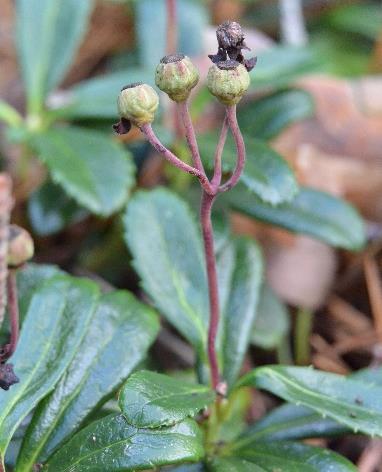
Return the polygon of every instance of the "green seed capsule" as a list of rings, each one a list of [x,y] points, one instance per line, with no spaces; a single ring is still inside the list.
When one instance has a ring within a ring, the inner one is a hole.
[[[207,78],[207,84],[209,91],[221,101],[224,105],[233,105],[238,103],[248,88],[250,83],[250,77],[245,67],[237,61],[231,60],[218,62],[210,67]]]
[[[16,225],[10,225],[9,230],[8,249],[8,253],[7,262],[10,267],[17,267],[23,264],[32,258],[34,254],[34,243],[32,238],[28,232],[24,229]]]
[[[156,70],[155,82],[159,89],[166,93],[172,101],[181,102],[187,99],[191,91],[196,85],[199,79],[199,72],[189,58],[181,54],[177,54],[173,55],[169,55],[162,58]]]
[[[154,116],[159,104],[159,99],[157,94],[151,86],[141,83],[133,83],[123,88],[118,98],[118,110],[121,117],[130,121],[138,126],[145,124],[150,123],[154,120]]]

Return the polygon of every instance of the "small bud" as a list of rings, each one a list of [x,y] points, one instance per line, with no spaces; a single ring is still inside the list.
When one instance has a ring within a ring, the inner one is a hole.
[[[33,257],[34,253],[34,245],[33,240],[28,232],[24,229],[16,225],[10,225],[9,230],[8,251],[8,255],[7,262],[10,267],[17,267],[23,264]]]
[[[169,55],[162,58],[156,70],[155,82],[159,89],[166,93],[172,101],[181,102],[187,99],[191,91],[196,85],[199,79],[199,72],[189,58],[181,54],[177,54],[173,55]]]
[[[218,62],[210,67],[207,78],[207,85],[210,92],[226,105],[233,105],[238,103],[248,88],[250,83],[249,75],[245,67],[236,61],[230,60]]]
[[[128,120],[137,125],[138,126],[145,124],[150,123],[154,120],[154,116],[159,104],[159,99],[157,94],[151,86],[141,83],[134,83],[124,87],[121,92],[118,98],[118,110],[122,120]]]
[[[13,385],[19,382],[19,378],[15,375],[13,368],[13,364],[0,364],[0,388],[7,391]]]

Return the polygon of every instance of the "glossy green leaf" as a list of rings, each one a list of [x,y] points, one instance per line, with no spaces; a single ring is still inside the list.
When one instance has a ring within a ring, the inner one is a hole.
[[[128,206],[124,221],[126,232],[126,240],[133,256],[133,263],[136,270],[141,277],[143,288],[152,299],[159,310],[179,331],[188,340],[203,354],[206,343],[208,315],[209,311],[208,305],[207,284],[202,248],[197,226],[186,204],[178,197],[169,191],[161,188],[150,191],[142,191],[135,193]]]
[[[327,449],[306,445],[301,443],[287,442],[259,442],[252,448],[236,450],[235,455],[246,461],[251,462],[260,469],[253,468],[256,471],[273,472],[276,470],[282,472],[321,472],[325,471],[346,472],[356,472],[356,467],[349,461],[343,457]],[[239,471],[242,469],[235,469]]]
[[[238,382],[238,386],[254,386],[269,391],[289,402],[308,407],[324,416],[331,418],[343,425],[347,426],[354,431],[359,431],[366,434],[382,436],[382,388],[366,382],[349,378],[336,374],[318,371],[311,368],[275,366],[267,366],[255,369],[244,377]]]
[[[234,443],[234,448],[253,447],[258,441],[279,441],[312,438],[329,437],[339,435],[348,432],[348,428],[329,418],[325,418],[311,409],[306,407],[290,404],[287,403],[273,410],[247,429],[243,433]]]
[[[52,277],[62,272],[55,266],[30,263],[17,270],[17,279],[18,299],[21,325],[29,307],[32,296],[39,286]],[[10,330],[9,329],[9,316],[7,315],[0,329],[0,344],[7,342]]]
[[[234,383],[240,371],[242,364],[250,339],[252,327],[256,316],[256,310],[262,281],[263,263],[260,249],[253,240],[243,238],[238,238],[226,245],[219,255],[218,264],[219,290],[221,311],[222,315],[218,343],[218,352],[221,358],[223,377],[230,387]]]
[[[342,200],[327,193],[309,188],[303,188],[291,202],[274,207],[264,203],[241,186],[226,194],[226,200],[231,207],[236,210],[263,222],[282,227],[293,232],[304,234],[323,241],[333,246],[353,250],[360,250],[365,243],[366,237],[363,222],[357,211],[349,204]]]
[[[256,317],[252,330],[251,341],[254,345],[264,349],[273,349],[280,345],[280,344],[289,331],[290,329],[290,323],[289,314],[287,308],[268,285],[264,284],[262,288]]]
[[[276,46],[265,50],[258,54],[258,60],[256,66],[251,73],[251,89],[257,91],[261,88],[271,89],[269,88],[284,86],[293,81],[298,77],[314,70],[317,68],[318,61],[313,52],[308,47],[284,46]]]
[[[215,395],[208,387],[194,384],[190,384],[163,374],[147,371],[139,371],[131,376],[126,382],[121,391],[119,397],[119,404],[122,412],[129,423],[130,424],[139,428],[155,428],[161,426],[168,426],[173,425],[183,420],[187,417],[194,417],[198,412],[206,407],[214,401]]]
[[[112,73],[105,76],[97,77],[83,81],[69,89],[65,95],[66,101],[64,108],[59,112],[66,116],[79,119],[85,118],[106,119],[108,118],[117,120],[118,113],[117,108],[117,99],[120,89],[127,84],[142,81],[150,85],[154,85],[154,75],[151,70],[149,72],[142,68],[129,68],[129,69]]]
[[[92,0],[64,0],[16,0],[16,39],[22,74],[26,88],[30,110],[34,112],[39,111],[47,94],[60,83],[74,59],[74,55],[86,31],[87,23],[93,4]]]
[[[81,279],[76,279],[68,276],[58,275],[47,281],[33,296],[23,325],[21,335],[17,349],[12,358],[14,369],[21,381],[6,392],[0,391],[0,455],[3,457],[10,440],[18,425],[40,400],[52,390],[73,358],[87,328],[94,311],[99,292],[95,283]]]
[[[48,472],[99,472],[132,471],[150,469],[165,465],[187,462],[196,462],[203,458],[204,454],[201,431],[196,423],[189,419],[172,427],[156,429],[138,429],[130,425],[122,415],[112,415],[91,424],[71,438],[61,449],[49,459],[44,469]]]
[[[204,465],[205,464],[199,463],[197,464],[184,464],[182,465],[169,468],[162,469],[160,470],[164,470],[174,472],[206,472],[207,470]]]
[[[238,119],[241,131],[250,136],[262,139],[269,139],[277,135],[286,127],[305,118],[311,117],[314,113],[314,104],[310,94],[302,90],[292,89],[277,92],[256,101],[252,101],[245,105],[238,108]]]
[[[291,200],[299,190],[292,170],[283,158],[263,141],[253,138],[249,136],[245,136],[246,153],[247,155],[245,167],[240,180],[245,187],[266,202],[273,204],[279,204]],[[217,138],[215,133],[201,135],[198,140],[203,161],[207,168],[212,168],[213,164],[213,159]],[[236,161],[236,148],[230,135],[227,140],[222,159],[224,172],[229,172],[234,169]]]
[[[248,427],[235,442],[235,447],[250,447],[254,444],[259,441],[291,440],[309,438],[330,437],[351,432],[347,427],[329,418],[325,418],[311,409],[303,406],[286,403],[270,412],[254,424]],[[360,370],[348,377],[371,385],[382,386],[382,368],[375,368],[373,367]]]
[[[81,426],[93,409],[103,403],[122,383],[145,356],[159,329],[158,321],[151,309],[137,301],[133,295],[124,291],[117,291],[102,296],[99,302],[86,336],[78,349],[78,353],[56,387],[55,391],[41,402],[34,415],[24,438],[18,462],[21,471],[32,467],[33,463],[42,462]]]
[[[79,206],[75,201],[62,191],[61,187],[50,181],[48,181],[36,190],[30,197],[28,201],[28,214],[31,225],[35,234],[42,236],[46,236],[54,234],[62,230],[68,226],[82,220],[88,215],[87,211]]]
[[[239,457],[216,457],[212,462],[209,469],[213,472],[264,472],[264,469],[256,465],[252,462],[246,460]]]
[[[82,205],[95,213],[106,216],[119,209],[125,202],[134,183],[133,175],[134,171],[132,160],[120,145],[107,136],[96,132],[74,127],[63,127],[49,130],[43,133],[35,135],[31,138],[31,145],[36,151],[39,158],[47,165],[54,181],[62,186],[69,195]]]

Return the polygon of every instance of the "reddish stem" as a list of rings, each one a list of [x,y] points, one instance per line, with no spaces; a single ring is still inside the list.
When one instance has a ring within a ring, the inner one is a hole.
[[[10,320],[11,334],[10,338],[10,342],[7,347],[7,357],[9,357],[15,352],[17,345],[19,337],[19,308],[18,304],[17,287],[16,272],[14,269],[10,269],[8,276],[7,284],[8,300],[8,309]]]
[[[167,18],[167,31],[166,46],[167,54],[174,54],[177,49],[177,15],[176,0],[166,0]]]
[[[192,156],[194,167],[200,171],[200,172],[205,173],[199,150],[192,121],[190,114],[187,100],[179,103],[181,115],[185,130],[187,142]]]
[[[219,187],[219,191],[222,192],[229,190],[237,184],[244,168],[246,155],[245,144],[237,121],[236,112],[236,104],[231,106],[227,106],[227,117],[228,123],[235,141],[237,152],[237,161],[235,169],[232,175],[228,181]]]
[[[214,187],[218,187],[221,183],[222,171],[222,155],[224,148],[226,140],[228,129],[228,120],[226,116],[222,128],[218,143],[216,148],[214,160],[214,174],[211,183]]]
[[[183,171],[196,176],[200,181],[203,188],[208,194],[212,194],[213,190],[209,181],[205,174],[199,170],[187,164],[181,160],[162,144],[155,134],[150,124],[144,124],[140,128],[147,138],[151,145],[171,163]]]
[[[207,273],[209,296],[210,314],[208,336],[208,356],[211,372],[211,380],[212,388],[216,390],[219,383],[219,370],[216,349],[216,338],[218,330],[219,320],[219,307],[218,286],[215,255],[214,248],[213,230],[211,220],[211,212],[215,196],[207,193],[203,190],[200,214],[204,247]]]

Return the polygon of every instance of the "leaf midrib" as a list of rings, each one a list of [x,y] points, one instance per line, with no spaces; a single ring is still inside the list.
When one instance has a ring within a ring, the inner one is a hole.
[[[341,403],[347,400],[339,400],[333,399],[326,394],[321,393],[317,393],[307,388],[297,381],[293,382],[293,380],[288,379],[284,374],[264,368],[263,370],[271,373],[270,377],[274,376],[282,379],[284,383],[288,384],[299,393],[301,392],[314,399],[318,400],[318,404],[322,402],[322,397],[325,397],[325,401],[336,407],[341,406]],[[307,407],[323,413],[328,416],[338,421],[339,423],[344,424],[350,428],[354,428],[349,423],[345,423],[343,419],[345,415],[335,414],[331,413],[332,409],[327,409],[323,410],[322,408],[313,406],[302,399],[303,400],[292,400],[291,402],[296,404],[298,403]],[[378,416],[382,416],[380,411],[369,408],[369,409],[353,404],[348,403],[350,407],[361,414],[363,413],[369,416],[375,415]],[[362,420],[361,418],[362,423],[368,420]],[[267,390],[269,388],[261,387]],[[358,416],[355,420],[359,420]],[[375,429],[374,425],[372,429]]]

